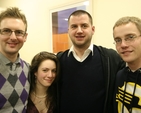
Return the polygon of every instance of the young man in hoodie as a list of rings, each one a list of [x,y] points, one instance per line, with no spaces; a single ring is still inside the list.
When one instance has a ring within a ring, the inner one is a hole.
[[[128,63],[127,64],[126,68],[123,69],[117,73],[115,93],[115,113],[141,113],[141,19],[140,19],[136,17],[122,17],[116,22],[113,28],[113,35],[115,43],[116,48],[119,54],[124,61]]]

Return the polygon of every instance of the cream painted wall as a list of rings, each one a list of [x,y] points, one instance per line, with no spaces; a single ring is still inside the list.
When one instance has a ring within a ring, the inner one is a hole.
[[[141,12],[140,14],[141,8],[141,1],[139,0],[94,0],[93,7],[93,16],[94,24],[96,28],[95,30],[95,34],[93,38],[93,42],[98,45],[102,45],[106,47],[115,49],[115,45],[113,43],[113,34],[112,36],[113,31],[112,29],[115,22],[120,18],[124,16],[136,16],[140,18],[141,18]]]
[[[28,36],[24,46],[23,47],[20,51],[20,54],[23,59],[30,63],[33,56],[37,53],[41,51],[47,51],[52,52],[52,45],[51,47],[52,41],[50,35],[50,31],[51,29],[49,25],[50,25],[49,14],[49,10],[53,8],[71,3],[75,2],[77,0],[0,0],[0,8],[4,8],[12,6],[16,6],[23,10],[27,18],[28,22]],[[113,43],[112,28],[114,24],[117,20],[118,19],[123,16],[137,16],[141,18],[141,13],[140,15],[141,7],[140,8],[141,1],[139,0],[91,0],[94,2],[92,3],[93,7],[92,9],[93,13],[92,13],[95,29],[95,33],[93,37],[93,41],[92,42],[98,45],[101,45],[106,47],[115,49]]]

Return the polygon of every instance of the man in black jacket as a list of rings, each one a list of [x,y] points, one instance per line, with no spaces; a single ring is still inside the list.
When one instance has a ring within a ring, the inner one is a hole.
[[[68,19],[68,33],[73,45],[72,46],[69,50],[67,50],[60,55],[59,53],[58,56],[60,60],[60,65],[61,69],[60,72],[60,76],[58,86],[58,112],[61,113],[113,113],[113,107],[112,102],[115,78],[117,72],[125,66],[125,64],[121,59],[117,53],[116,51],[99,46],[98,46],[91,44],[92,34],[93,36],[95,28],[93,25],[92,19],[91,15],[87,12],[82,10],[77,10],[70,15]]]

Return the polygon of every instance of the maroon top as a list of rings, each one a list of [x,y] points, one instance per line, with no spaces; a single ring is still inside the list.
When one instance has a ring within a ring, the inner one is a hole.
[[[28,98],[27,111],[26,113],[39,113],[39,112],[35,105],[30,98]],[[53,107],[50,106],[47,112],[48,113],[53,113]]]

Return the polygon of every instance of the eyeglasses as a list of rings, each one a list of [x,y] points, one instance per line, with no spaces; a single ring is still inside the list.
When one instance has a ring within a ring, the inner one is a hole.
[[[131,34],[127,35],[123,40],[125,40],[125,42],[129,44],[130,43],[134,41],[135,39],[136,38],[141,36],[141,35],[138,36]],[[122,39],[120,38],[115,38],[114,40],[114,44],[117,45],[121,45],[122,41]]]
[[[22,37],[26,34],[25,31],[19,30],[12,31],[11,29],[5,28],[4,29],[0,29],[0,34],[7,36],[10,36],[12,33],[13,31],[17,37]]]

